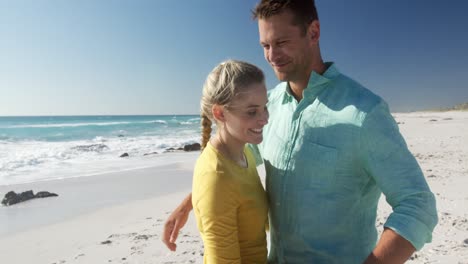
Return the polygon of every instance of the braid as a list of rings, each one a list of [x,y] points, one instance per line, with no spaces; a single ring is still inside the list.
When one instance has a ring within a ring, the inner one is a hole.
[[[202,140],[201,149],[203,150],[206,146],[211,136],[212,128],[211,129],[212,123],[212,122],[206,115],[202,115]]]

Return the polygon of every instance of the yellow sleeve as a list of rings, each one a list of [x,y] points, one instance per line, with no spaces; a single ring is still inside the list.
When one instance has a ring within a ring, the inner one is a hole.
[[[208,181],[201,183],[205,187],[200,193],[196,206],[201,222],[204,244],[205,256],[206,263],[241,263],[240,250],[238,236],[237,212],[239,205],[239,192],[235,191],[240,187],[232,183],[230,179],[217,175],[205,175],[204,179]]]

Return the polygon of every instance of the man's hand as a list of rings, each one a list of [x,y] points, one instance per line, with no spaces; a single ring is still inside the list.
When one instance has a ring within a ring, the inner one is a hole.
[[[405,263],[415,251],[415,249],[412,244],[394,231],[390,229],[386,228],[385,229],[376,247],[373,251],[368,257],[363,264],[394,264]]]
[[[191,194],[189,194],[182,202],[172,213],[168,218],[165,223],[164,227],[162,240],[167,247],[172,251],[175,251],[177,246],[175,242],[176,242],[180,229],[185,225],[188,219],[189,214],[192,209]]]

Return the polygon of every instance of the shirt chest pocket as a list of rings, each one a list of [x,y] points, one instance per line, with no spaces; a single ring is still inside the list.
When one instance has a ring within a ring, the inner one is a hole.
[[[295,164],[296,177],[300,178],[298,188],[304,188],[308,189],[313,188],[313,189],[318,188],[322,190],[333,188],[337,181],[336,176],[338,153],[337,149],[309,141],[304,141],[298,149],[294,158]]]

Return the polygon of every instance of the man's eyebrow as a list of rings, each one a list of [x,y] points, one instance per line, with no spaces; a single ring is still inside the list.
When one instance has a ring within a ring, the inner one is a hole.
[[[272,40],[271,42],[278,42],[285,41],[291,38],[288,36],[281,36],[279,37],[278,37]],[[258,42],[262,45],[269,45],[269,44],[262,40],[261,40]]]

